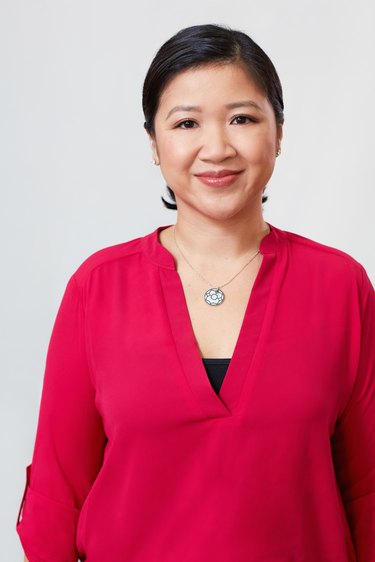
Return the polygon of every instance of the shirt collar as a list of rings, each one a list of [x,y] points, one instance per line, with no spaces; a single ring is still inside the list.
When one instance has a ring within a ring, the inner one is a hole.
[[[175,269],[175,261],[173,256],[161,243],[159,239],[159,233],[164,229],[173,225],[168,223],[167,225],[158,226],[155,230],[143,237],[141,242],[143,251],[151,261],[157,265],[170,269]],[[270,232],[263,237],[260,244],[260,252],[262,255],[269,254],[273,254],[277,253],[283,235],[283,231],[279,229],[267,222],[267,223],[270,228]]]

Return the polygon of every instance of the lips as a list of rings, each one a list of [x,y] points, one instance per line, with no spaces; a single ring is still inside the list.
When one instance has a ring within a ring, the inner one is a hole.
[[[225,170],[212,170],[197,174],[194,174],[198,177],[215,178],[220,178],[233,175],[238,174],[242,171],[240,170],[229,170],[223,169]]]
[[[206,185],[214,187],[226,187],[230,185],[236,181],[238,177],[242,172],[242,170],[232,170],[225,169],[221,170],[210,170],[199,174],[195,174],[198,180]]]

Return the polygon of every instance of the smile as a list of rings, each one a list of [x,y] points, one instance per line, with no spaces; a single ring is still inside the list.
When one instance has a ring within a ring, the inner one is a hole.
[[[221,170],[223,171],[213,171],[205,172],[201,174],[196,174],[196,178],[206,185],[219,187],[223,186],[227,186],[233,183],[243,171]]]

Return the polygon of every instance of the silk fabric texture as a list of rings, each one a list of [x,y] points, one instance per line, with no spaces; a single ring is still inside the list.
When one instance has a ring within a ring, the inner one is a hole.
[[[346,253],[270,225],[270,231],[260,243],[262,262],[249,299],[237,343],[220,391],[217,395],[209,382],[195,339],[182,287],[172,254],[161,245],[158,235],[165,225],[144,236],[99,250],[83,261],[69,279],[58,310],[48,348],[38,423],[32,459],[26,470],[26,483],[15,527],[29,562],[152,562],[375,562],[375,451],[374,290],[363,266]]]

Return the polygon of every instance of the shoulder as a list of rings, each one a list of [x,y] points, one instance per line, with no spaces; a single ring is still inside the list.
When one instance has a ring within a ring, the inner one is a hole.
[[[117,265],[122,264],[126,261],[131,262],[132,258],[142,253],[143,240],[151,234],[149,234],[101,248],[90,254],[82,261],[73,273],[71,277],[74,278],[78,285],[83,285],[86,281],[96,271],[110,268]]]
[[[305,264],[310,263],[313,265],[323,266],[324,265],[332,269],[336,268],[353,271],[353,273],[362,275],[364,269],[362,264],[357,261],[352,255],[342,250],[296,233],[288,231],[282,231],[287,239],[292,254],[297,258],[302,259]]]
[[[297,233],[285,230],[277,229],[279,235],[286,245],[288,249],[288,267],[292,270],[300,272],[306,279],[315,280],[320,283],[325,283],[334,287],[356,287],[358,291],[372,292],[373,288],[364,266],[350,254],[338,248],[322,243],[310,238]]]

